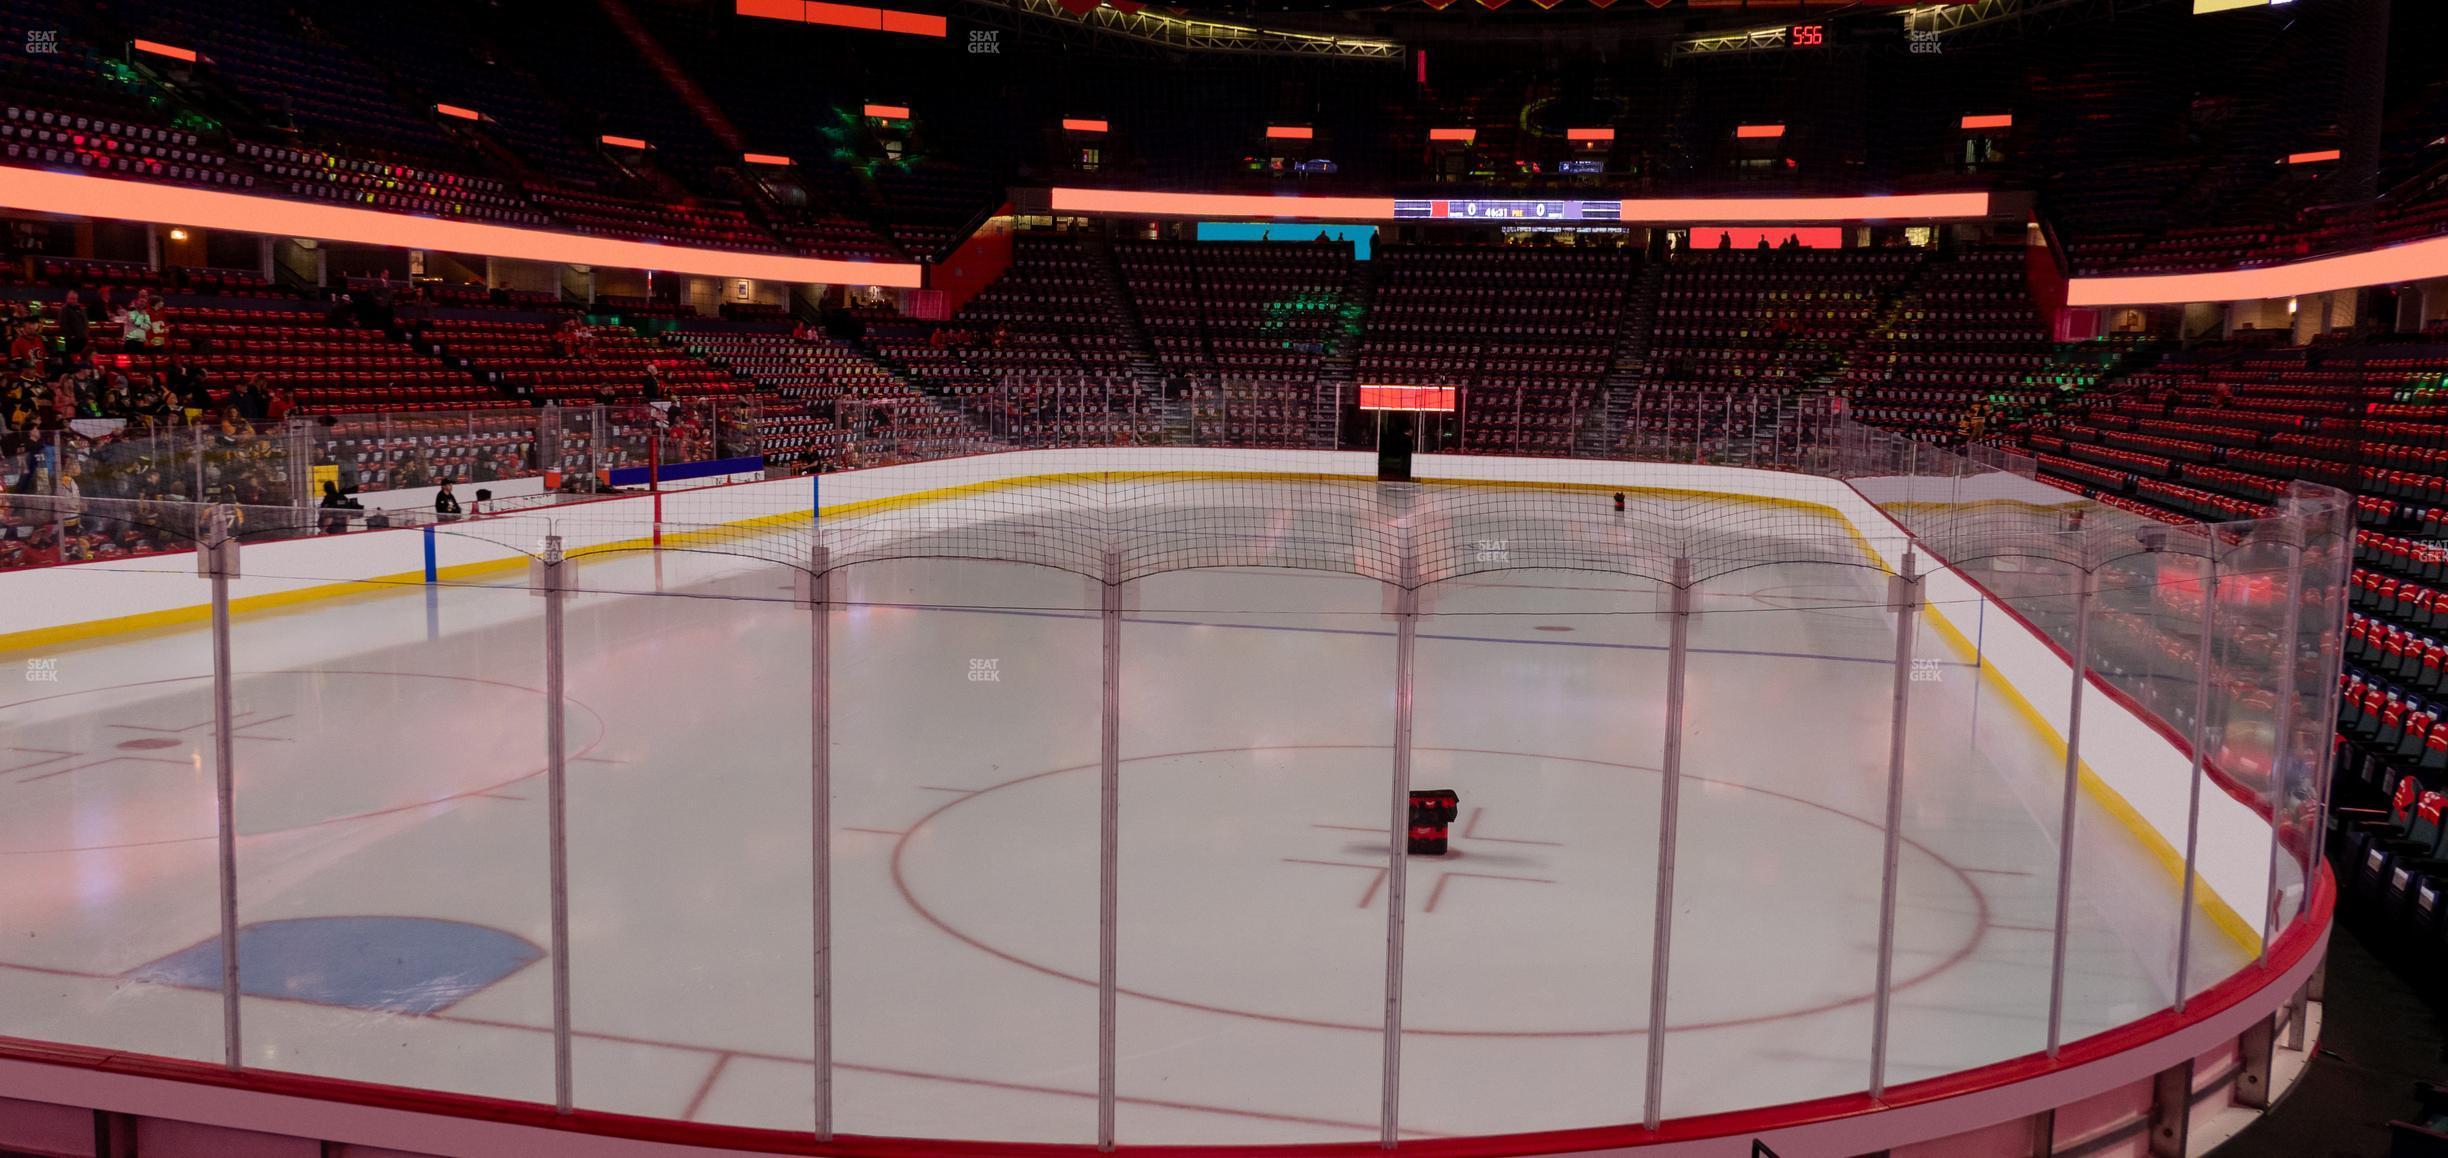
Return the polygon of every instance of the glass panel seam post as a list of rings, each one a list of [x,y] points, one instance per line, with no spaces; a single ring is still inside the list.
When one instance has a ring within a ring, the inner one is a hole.
[[[223,506],[210,509],[205,537],[198,550],[199,569],[210,579],[213,681],[213,736],[215,763],[217,886],[221,948],[220,990],[224,1039],[224,1065],[233,1072],[242,1068],[234,783],[234,684],[229,580],[239,573],[239,545],[233,534],[236,508]]]
[[[2213,528],[2205,538],[2206,552],[2202,583],[2203,607],[2191,733],[2190,784],[2176,952],[2176,969],[2173,1010],[2184,1013],[2189,998],[2190,934],[2195,903],[2200,812],[2206,755],[2213,738],[2209,718],[2215,635],[2218,553],[2217,532]]]
[[[1896,614],[1897,637],[1893,676],[1893,699],[1885,824],[1878,953],[1877,957],[1869,1095],[1874,1101],[1885,1095],[1901,854],[1901,830],[1907,742],[1907,726],[1918,611],[1921,605],[1924,580],[1918,571],[1917,556],[1908,548],[1903,556],[1901,572],[1893,577],[1891,602]]]
[[[546,701],[550,939],[555,1106],[564,1115],[573,1110],[566,811],[565,690],[564,606],[568,564],[559,534],[546,536],[536,582],[545,600]]]
[[[1689,625],[1692,609],[1692,562],[1687,556],[1674,559],[1669,589],[1671,602],[1665,720],[1661,754],[1661,789],[1647,1050],[1644,1075],[1644,1126],[1655,1131],[1662,1121],[1663,1076],[1674,887],[1675,853],[1681,772]]]
[[[2070,652],[2071,686],[2065,735],[2066,753],[2052,945],[2049,1012],[2046,1057],[2057,1058],[2062,1042],[2066,966],[2070,933],[2070,897],[2074,862],[2074,838],[2082,763],[2080,740],[2081,716],[2088,678],[2087,650],[2091,603],[2097,578],[2089,566],[2089,551],[2084,548],[2082,563],[2078,568],[2075,616]]]
[[[2269,819],[2271,830],[2262,930],[2256,963],[2266,960],[2270,943],[2278,933],[2280,900],[2283,892],[2279,870],[2283,854],[2288,787],[2287,773],[2298,709],[2302,583],[2305,552],[2301,543],[2300,522],[2302,515],[2299,509],[2287,520],[2297,532],[2284,588],[2286,601],[2277,642],[2278,679],[2276,713],[2269,763]]]
[[[1397,625],[1394,710],[1386,898],[1388,902],[1380,1146],[1393,1149],[1399,1138],[1399,1107],[1404,961],[1407,909],[1407,865],[1409,802],[1412,777],[1414,689],[1418,608],[1416,566],[1409,526],[1404,526],[1402,574],[1395,593]]]
[[[1122,562],[1120,552],[1109,546],[1104,554],[1101,590],[1102,651],[1102,702],[1100,732],[1099,847],[1100,876],[1097,1143],[1099,1150],[1110,1151],[1115,1147],[1118,1079],[1117,1032],[1119,877],[1119,778],[1121,723]]]
[[[829,634],[831,573],[828,548],[819,542],[811,546],[806,590],[810,617],[810,733],[811,823],[814,1033],[814,1100],[813,1131],[818,1141],[829,1141],[833,1135],[832,1042],[833,988],[831,984],[830,955],[832,937],[830,853],[830,657]]]

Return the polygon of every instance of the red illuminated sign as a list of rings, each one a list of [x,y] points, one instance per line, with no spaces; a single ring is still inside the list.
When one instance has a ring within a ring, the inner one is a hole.
[[[1364,385],[1358,387],[1360,408],[1367,410],[1385,410],[1451,412],[1456,409],[1456,388],[1450,386]]]
[[[740,15],[795,22],[940,38],[947,36],[947,20],[939,15],[810,0],[736,0],[736,12]]]
[[[1795,47],[1810,47],[1823,45],[1825,41],[1825,30],[1823,24],[1793,25],[1789,32],[1789,44]]]

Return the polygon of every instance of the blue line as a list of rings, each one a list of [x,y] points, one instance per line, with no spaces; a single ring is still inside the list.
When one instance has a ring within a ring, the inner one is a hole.
[[[1157,619],[1132,616],[1127,622],[1156,625],[1213,627],[1233,629],[1391,638],[1396,633],[1384,630],[1224,623],[1194,620]],[[1666,645],[1524,638],[1489,637],[1422,633],[1417,638],[1432,640],[1666,652]],[[1692,647],[1688,650],[1694,654],[1816,660],[1893,666],[1892,658],[1851,656],[1771,650]],[[1099,617],[1093,612],[1048,611],[887,603],[863,604],[869,606],[1013,616],[1092,620]],[[1941,661],[1939,666],[1971,667],[1960,661]]]
[[[430,586],[438,582],[437,553],[435,527],[427,524],[422,530],[424,582]]]

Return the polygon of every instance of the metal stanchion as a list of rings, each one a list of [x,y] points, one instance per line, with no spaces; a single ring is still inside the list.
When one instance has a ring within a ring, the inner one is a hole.
[[[1911,682],[1918,613],[1923,599],[1924,580],[1917,569],[1917,556],[1908,548],[1903,556],[1901,572],[1893,578],[1890,598],[1897,617],[1885,824],[1880,919],[1876,971],[1869,1097],[1877,1100],[1885,1095],[1902,841],[1901,831]]]
[[[547,535],[533,581],[545,600],[548,857],[550,866],[550,944],[555,1106],[562,1114],[573,1110],[571,1040],[570,950],[568,888],[564,611],[569,567],[560,535]]]
[[[2065,972],[2070,932],[2070,907],[2081,758],[2081,715],[2088,679],[2087,653],[2091,603],[2096,581],[2086,549],[2077,576],[2078,586],[2071,652],[2071,690],[2065,734],[2066,749],[2051,962],[2049,1011],[2046,1053],[2052,1059],[2058,1055],[2062,1042]]]
[[[2189,998],[2190,934],[2196,899],[2196,873],[2202,792],[2206,758],[2215,738],[2209,720],[2213,679],[2217,592],[2218,544],[2215,530],[2205,533],[2206,556],[2203,575],[2203,610],[2190,735],[2190,780],[2174,986],[2174,1011],[2184,1012]]]
[[[242,1067],[234,782],[234,686],[229,581],[239,575],[238,543],[233,536],[236,511],[232,506],[214,506],[207,515],[206,531],[197,553],[198,570],[210,580],[211,598],[213,721],[216,811],[217,879],[221,952],[221,990],[225,1065],[233,1071]]]
[[[828,548],[820,543],[811,547],[805,601],[810,613],[810,760],[813,899],[814,1095],[814,1133],[819,1141],[829,1141],[833,1133],[832,1015],[833,1011],[830,952],[832,935],[830,861],[830,658],[829,635],[831,574]]]
[[[1102,642],[1102,704],[1100,734],[1099,849],[1100,885],[1098,1011],[1097,1143],[1100,1150],[1112,1151],[1116,1143],[1119,847],[1119,778],[1121,723],[1121,663],[1122,583],[1120,555],[1110,548],[1105,553],[1101,600]]]
[[[2277,713],[2269,762],[2270,782],[2269,819],[2271,830],[2261,938],[2255,961],[2265,960],[2280,926],[2279,909],[2283,893],[2280,872],[2289,807],[2287,771],[2297,719],[2299,690],[2302,547],[2297,543],[2289,556],[2291,563],[2284,590],[2285,605],[2275,654],[2279,664],[2277,675]]]
[[[1689,623],[1692,612],[1692,564],[1687,557],[1674,560],[1669,587],[1671,606],[1658,846],[1653,924],[1652,968],[1644,1094],[1644,1124],[1654,1131],[1663,1119],[1663,1084],[1676,850],[1683,739]]]
[[[1391,1149],[1398,1141],[1405,928],[1407,913],[1407,856],[1413,748],[1414,683],[1418,609],[1418,593],[1414,561],[1406,534],[1402,578],[1395,592],[1397,626],[1393,749],[1386,895],[1388,903],[1380,1144]]]

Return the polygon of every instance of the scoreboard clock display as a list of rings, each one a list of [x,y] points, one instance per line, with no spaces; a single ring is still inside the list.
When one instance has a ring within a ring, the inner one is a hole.
[[[1826,30],[1823,24],[1799,24],[1790,27],[1788,34],[1788,44],[1792,47],[1817,47],[1826,44]]]

